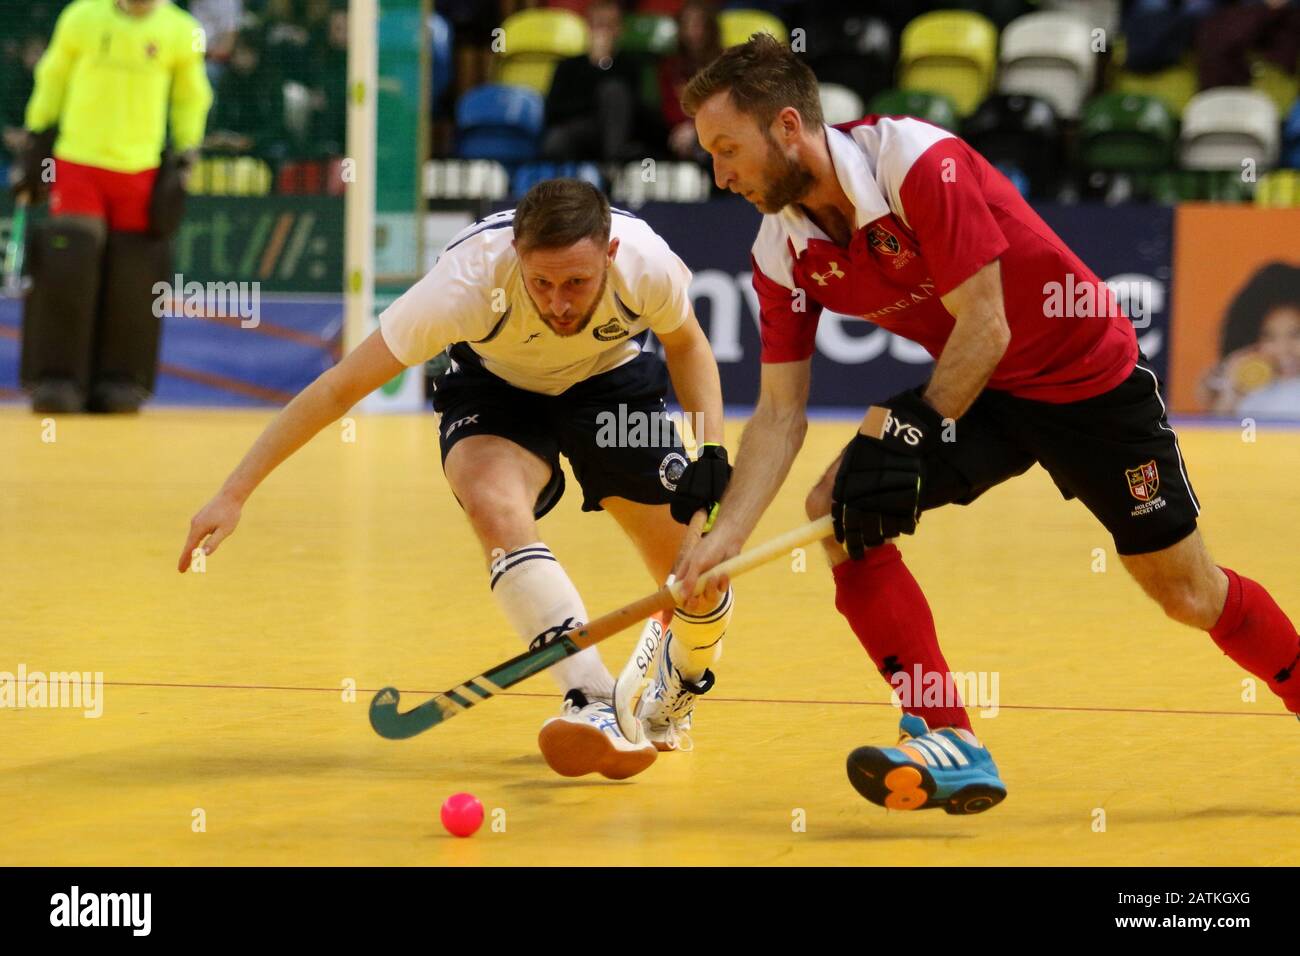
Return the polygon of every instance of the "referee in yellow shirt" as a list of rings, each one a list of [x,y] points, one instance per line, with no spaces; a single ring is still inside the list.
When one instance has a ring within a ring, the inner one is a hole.
[[[155,284],[171,281],[170,239],[179,223],[187,170],[202,139],[212,93],[204,68],[205,37],[198,21],[166,0],[74,0],[58,18],[48,50],[36,67],[34,90],[26,111],[28,146],[14,189],[31,203],[40,201],[48,187],[51,218],[32,238],[30,265],[33,283],[25,303],[21,376],[37,412],[134,412],[153,391],[162,320],[155,312]],[[176,162],[162,163],[169,133]]]

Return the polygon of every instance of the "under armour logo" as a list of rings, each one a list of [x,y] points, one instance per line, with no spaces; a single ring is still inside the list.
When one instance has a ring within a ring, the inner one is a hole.
[[[574,618],[568,617],[561,623],[551,627],[537,635],[529,644],[529,651],[535,651],[557,640],[569,631],[581,626],[583,622],[575,622]]]
[[[845,274],[838,269],[838,265],[836,261],[832,261],[828,263],[829,267],[829,273],[811,273],[811,277],[818,282],[819,285],[826,286],[830,277],[843,278]]]

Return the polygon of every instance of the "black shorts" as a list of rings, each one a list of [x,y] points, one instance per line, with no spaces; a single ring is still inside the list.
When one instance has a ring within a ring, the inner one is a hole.
[[[940,442],[934,455],[927,459],[921,506],[924,510],[951,503],[968,504],[992,487],[1041,463],[1065,498],[1078,498],[1109,531],[1119,554],[1141,554],[1160,550],[1177,543],[1195,530],[1199,506],[1162,399],[1163,385],[1142,355],[1127,380],[1101,395],[1075,402],[1056,404],[1019,398],[993,390],[985,390],[955,425],[955,442]]]
[[[688,461],[674,420],[665,417],[668,374],[662,359],[647,351],[626,364],[573,385],[562,394],[551,396],[518,388],[485,370],[477,355],[465,345],[456,345],[449,351],[456,364],[436,380],[432,406],[439,415],[441,457],[444,464],[449,451],[458,442],[473,435],[492,435],[505,438],[536,454],[551,465],[551,478],[535,504],[534,515],[540,518],[556,505],[564,492],[565,480],[558,459],[563,454],[583,491],[583,511],[600,511],[603,498],[616,497],[647,504],[667,504]]]

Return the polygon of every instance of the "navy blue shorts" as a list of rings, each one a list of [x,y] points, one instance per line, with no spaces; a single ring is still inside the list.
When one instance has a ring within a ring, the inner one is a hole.
[[[603,498],[617,497],[644,504],[667,504],[688,461],[677,428],[666,416],[667,368],[658,356],[647,351],[622,366],[577,383],[559,395],[551,396],[518,388],[485,370],[475,352],[461,343],[449,351],[455,365],[436,379],[433,406],[439,417],[441,455],[443,463],[454,444],[473,435],[493,435],[510,440],[538,456],[551,465],[551,479],[535,503],[535,516],[540,518],[554,507],[564,493],[565,481],[559,456],[566,457],[583,492],[583,511],[600,511]]]
[[[1091,398],[1069,403],[1049,403],[1019,398],[1004,392],[986,389],[956,423],[953,442],[940,442],[926,462],[921,505],[923,510],[953,503],[966,505],[997,484],[1040,464],[1051,476],[1065,499],[1078,498],[1109,531],[1119,554],[1139,554],[1158,551],[1177,543],[1195,530],[1199,508],[1176,437],[1167,420],[1162,386],[1145,356],[1141,356],[1129,378],[1111,390]]]

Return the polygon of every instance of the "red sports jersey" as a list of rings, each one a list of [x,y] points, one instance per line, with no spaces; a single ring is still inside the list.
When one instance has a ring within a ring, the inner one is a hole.
[[[955,321],[939,300],[991,261],[999,259],[1010,344],[987,385],[1025,398],[1058,403],[1090,398],[1116,386],[1132,372],[1138,353],[1135,332],[1107,287],[1032,210],[1008,180],[959,137],[916,119],[873,116],[826,129],[831,157],[841,186],[857,210],[849,249],[838,246],[794,204],[765,217],[752,250],[764,363],[802,360],[812,356],[817,325],[823,308],[861,317],[921,345],[937,359]]]

